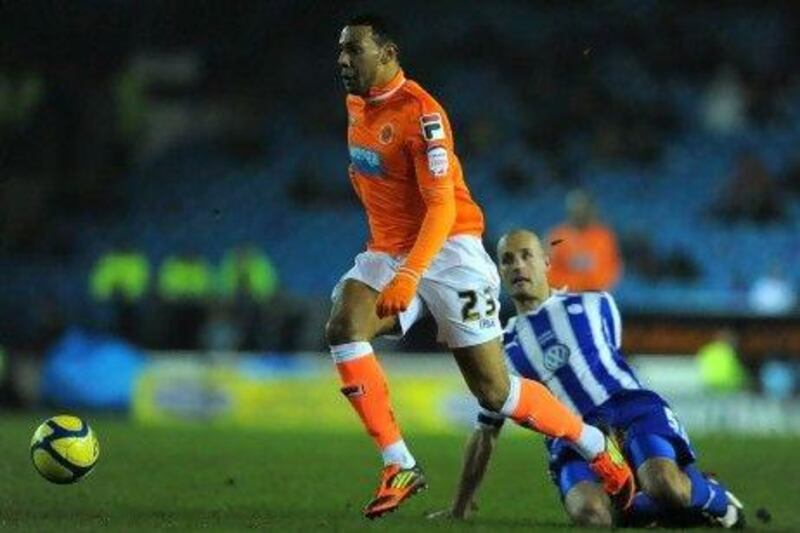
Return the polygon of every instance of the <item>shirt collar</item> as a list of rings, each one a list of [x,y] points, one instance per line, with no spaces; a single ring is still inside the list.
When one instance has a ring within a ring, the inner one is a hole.
[[[538,314],[544,307],[548,302],[555,298],[559,297],[563,297],[567,292],[566,288],[559,289],[551,288],[551,293],[546,299],[539,303],[539,305],[533,309],[526,312],[520,314],[519,316],[530,316]]]
[[[392,79],[382,86],[370,88],[367,94],[363,99],[369,103],[375,103],[383,101],[389,98],[399,90],[406,81],[403,70],[398,68],[398,71]]]

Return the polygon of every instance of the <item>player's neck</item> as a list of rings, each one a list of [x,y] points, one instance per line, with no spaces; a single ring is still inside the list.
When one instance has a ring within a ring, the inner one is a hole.
[[[387,65],[377,73],[375,81],[368,91],[367,97],[375,97],[394,89],[396,85],[402,83],[403,77],[402,70],[396,62],[391,64]]]
[[[548,299],[552,293],[552,289],[548,286],[545,290],[541,291],[541,293],[532,295],[526,297],[513,300],[518,315],[525,314],[534,311],[540,307],[542,303]]]

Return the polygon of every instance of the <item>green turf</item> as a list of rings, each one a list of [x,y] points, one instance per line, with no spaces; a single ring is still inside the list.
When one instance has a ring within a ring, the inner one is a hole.
[[[409,502],[401,511],[373,523],[360,518],[360,507],[369,496],[377,479],[378,462],[368,438],[358,434],[329,435],[190,428],[174,429],[146,429],[121,420],[98,418],[91,421],[102,445],[100,462],[90,477],[72,486],[54,486],[39,478],[30,463],[28,441],[39,420],[35,415],[0,416],[0,480],[0,527],[34,531],[71,529],[144,530],[163,528],[182,530],[232,530],[254,528],[288,531],[318,529],[349,531],[357,529],[418,531],[422,529],[480,531],[501,531],[537,528],[562,529],[568,524],[544,471],[544,454],[539,439],[511,435],[503,437],[480,499],[480,512],[466,524],[425,521],[425,512],[446,506],[458,472],[464,437],[411,434],[406,436],[426,470],[432,488]],[[758,529],[774,531],[800,531],[800,478],[796,458],[797,439],[697,439],[703,468],[718,472],[747,503],[751,522]],[[769,525],[757,521],[754,515],[758,507],[766,507],[773,516]]]

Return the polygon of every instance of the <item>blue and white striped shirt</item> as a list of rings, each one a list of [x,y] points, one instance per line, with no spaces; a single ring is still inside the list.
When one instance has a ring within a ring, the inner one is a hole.
[[[621,354],[621,321],[618,309],[610,294],[603,292],[569,293],[556,291],[534,311],[513,317],[506,326],[503,339],[507,358],[513,371],[522,377],[542,382],[562,402],[584,417],[620,391],[642,389],[641,385]]]

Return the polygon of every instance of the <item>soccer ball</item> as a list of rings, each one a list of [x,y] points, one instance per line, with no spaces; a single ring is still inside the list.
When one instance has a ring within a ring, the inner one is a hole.
[[[99,443],[94,433],[87,423],[78,417],[67,415],[58,415],[47,420],[40,425],[35,432],[31,441],[31,456],[35,469],[48,481],[59,484],[70,484],[79,480],[91,471],[96,463],[99,456]]]

